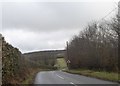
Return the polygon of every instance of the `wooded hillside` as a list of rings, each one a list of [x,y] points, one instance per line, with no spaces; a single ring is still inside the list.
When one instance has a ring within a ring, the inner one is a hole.
[[[36,63],[42,66],[42,65],[45,66],[54,67],[54,66],[56,62],[56,58],[61,56],[64,57],[65,55],[65,50],[49,50],[47,51],[40,51],[36,52],[26,53],[24,55],[26,58],[27,59]]]

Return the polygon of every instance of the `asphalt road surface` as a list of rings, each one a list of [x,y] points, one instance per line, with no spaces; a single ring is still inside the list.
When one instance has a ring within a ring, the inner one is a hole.
[[[110,86],[110,85],[111,83],[112,85],[111,86],[114,86],[113,84],[114,84],[117,84],[109,81],[107,81],[98,79],[84,76],[80,75],[72,74],[60,71],[46,71],[44,72],[40,72],[36,75],[35,79],[34,84],[66,84],[67,85],[68,84],[74,86],[79,86],[81,84],[109,84],[108,86]]]

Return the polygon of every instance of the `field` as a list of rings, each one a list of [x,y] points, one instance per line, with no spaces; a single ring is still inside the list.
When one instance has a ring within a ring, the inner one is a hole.
[[[66,62],[64,58],[57,58],[56,63],[57,68],[61,70],[62,69],[66,69],[67,67],[67,66]]]

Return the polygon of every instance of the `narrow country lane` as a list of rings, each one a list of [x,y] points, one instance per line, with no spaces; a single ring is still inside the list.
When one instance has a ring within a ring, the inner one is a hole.
[[[50,71],[46,72],[39,72],[36,76],[34,84],[63,84],[67,85],[78,86],[84,84],[90,84],[88,85],[93,84],[97,85],[95,86],[99,85],[100,86],[101,83],[101,85],[104,84],[106,86],[106,85],[109,86],[118,86],[117,83],[112,82],[98,79],[84,76],[80,75],[65,73],[67,72],[57,71]]]

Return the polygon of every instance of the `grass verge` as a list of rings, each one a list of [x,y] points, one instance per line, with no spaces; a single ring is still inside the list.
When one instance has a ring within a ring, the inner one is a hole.
[[[21,83],[24,85],[28,85],[26,84],[30,85],[28,84],[34,84],[34,80],[37,73],[41,71],[51,71],[53,69],[35,69],[31,70],[31,72],[29,76],[30,77],[28,77]]]
[[[76,70],[66,70],[63,72],[68,72],[69,73],[83,75],[88,76],[100,79],[112,81],[117,82],[119,82],[120,80],[118,77],[119,74],[117,73],[112,72],[98,71],[90,70],[82,69],[78,69]]]

